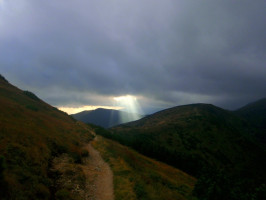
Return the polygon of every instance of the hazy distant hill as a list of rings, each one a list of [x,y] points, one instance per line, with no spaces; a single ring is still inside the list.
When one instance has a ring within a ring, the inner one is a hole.
[[[249,104],[235,111],[235,113],[241,116],[250,122],[252,126],[256,127],[258,129],[255,134],[256,134],[256,137],[262,142],[266,144],[266,98],[265,98]]]
[[[58,184],[54,185],[54,181],[62,174],[51,175],[52,159],[63,154],[67,155],[73,160],[72,167],[75,162],[80,162],[82,151],[82,145],[87,142],[92,136],[88,130],[88,126],[75,120],[66,114],[49,105],[41,100],[31,92],[21,90],[8,83],[6,79],[0,76],[0,199],[56,199],[52,196],[56,195]],[[82,172],[77,168],[74,169],[70,167],[68,169],[69,173],[76,172],[75,176],[79,176],[82,181]],[[69,192],[67,190],[63,190],[65,195]],[[57,194],[62,196],[62,191]]]
[[[200,177],[205,177],[199,187],[198,194],[202,193],[207,195],[207,189],[219,196],[219,192],[215,191],[216,183],[219,191],[223,186],[225,191],[230,187],[244,192],[246,196],[238,199],[249,199],[251,193],[254,193],[256,187],[262,187],[266,182],[266,175],[265,171],[266,165],[266,157],[265,150],[256,143],[256,140],[248,133],[252,128],[246,120],[239,117],[232,112],[224,110],[215,106],[207,104],[195,104],[191,105],[180,106],[161,111],[137,121],[121,125],[110,129],[112,134],[106,135],[132,147],[145,154],[175,166],[193,175]],[[228,197],[223,196],[221,199],[234,199],[232,196],[235,190],[228,192]],[[205,176],[203,171],[206,171],[211,174]],[[214,199],[205,196],[206,199]],[[231,185],[227,184],[230,179]],[[219,173],[223,175],[218,177]],[[223,195],[227,194],[224,191]]]
[[[89,111],[85,111],[75,114],[71,115],[76,119],[79,120],[85,123],[89,123],[104,127],[104,128],[108,128],[116,125],[132,121],[140,119],[143,116],[121,111],[109,109],[104,109],[100,108],[98,109]]]

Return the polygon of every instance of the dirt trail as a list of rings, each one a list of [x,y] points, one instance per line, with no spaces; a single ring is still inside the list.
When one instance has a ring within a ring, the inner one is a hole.
[[[91,144],[88,144],[86,147],[89,152],[89,155],[86,161],[86,165],[83,169],[84,172],[87,178],[87,183],[86,187],[88,195],[87,196],[86,200],[114,200],[113,185],[113,175],[112,171],[109,166],[102,158],[99,152],[93,148]]]

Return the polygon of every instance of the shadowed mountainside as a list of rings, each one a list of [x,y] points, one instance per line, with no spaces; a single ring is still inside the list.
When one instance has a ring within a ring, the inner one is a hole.
[[[266,166],[266,158],[265,149],[258,144],[256,140],[250,133],[253,129],[249,122],[239,117],[232,112],[224,110],[215,106],[207,104],[194,104],[190,105],[180,106],[161,111],[137,121],[110,128],[111,133],[105,133],[102,135],[116,140],[123,144],[130,146],[147,155],[165,162],[200,178],[201,186],[197,185],[196,193],[207,195],[207,189],[216,194],[215,199],[219,196],[224,199],[234,199],[234,193],[238,190],[243,192],[243,199],[248,199],[253,195],[256,188],[264,188],[263,184],[266,184],[266,174],[264,170]],[[215,184],[223,193],[215,191]],[[213,176],[221,173],[224,175],[219,177]],[[210,195],[205,199],[210,199],[215,198]],[[227,181],[231,180],[230,185]],[[230,187],[235,190],[229,190]],[[216,177],[214,181],[212,177]],[[225,188],[221,189],[222,185]],[[204,181],[201,180],[205,177]]]
[[[95,189],[91,180],[95,175],[92,171],[99,170],[99,166],[88,169],[92,165],[90,152],[87,151],[87,142],[93,138],[91,134],[95,126],[91,127],[75,120],[66,114],[47,104],[32,93],[28,91],[23,91],[9,84],[4,78],[0,76],[0,189],[0,198],[4,200],[9,199],[69,199],[74,200],[85,199],[93,194],[88,189]],[[195,179],[179,170],[174,168],[142,156],[133,151],[114,142],[101,139],[101,142],[95,142],[103,155],[114,171],[114,181],[116,195],[123,199],[154,199],[162,197],[173,197],[177,196],[181,199],[195,199],[191,194],[195,183]],[[101,188],[98,192],[105,189]],[[90,165],[84,165],[89,162]]]
[[[260,101],[242,108],[235,112],[230,112],[209,104],[196,104],[176,107],[161,111],[139,120],[111,128],[110,132],[100,127],[94,126],[89,127],[44,102],[31,92],[21,90],[11,85],[4,77],[0,75],[0,199],[81,199],[80,191],[74,191],[68,188],[71,181],[80,188],[85,188],[85,182],[81,164],[83,156],[88,156],[88,152],[84,150],[84,144],[93,138],[91,132],[92,128],[98,133],[132,147],[142,153],[172,165],[190,174],[199,177],[193,193],[200,199],[216,200],[233,199],[254,200],[265,199],[266,191],[266,160],[265,146],[260,146],[253,135],[259,130],[264,134],[265,100]],[[162,197],[179,195],[183,198],[195,199],[191,196],[192,182],[185,189],[186,182],[176,182],[170,179],[170,172],[177,171],[169,168],[169,173],[160,168],[163,164],[152,162],[128,149],[111,141],[101,141],[99,148],[114,171],[115,187],[130,188],[134,198],[151,199],[158,195]],[[129,192],[115,190],[122,197]],[[96,121],[104,120],[101,114]],[[100,113],[105,111],[100,109]]]
[[[105,109],[99,108],[99,109],[88,111],[83,111],[79,113],[71,115],[75,118],[75,119],[83,122],[93,124],[107,128],[120,124],[136,120],[140,119],[142,116],[126,112],[122,111],[115,110],[109,109]]]
[[[255,135],[259,141],[265,144],[266,144],[266,98],[265,98],[249,104],[235,111],[236,114],[246,119],[250,124],[256,128],[255,133]]]
[[[54,184],[55,179],[61,174],[54,173],[50,170],[53,158],[63,155],[67,155],[69,160],[74,163],[67,165],[71,166],[75,163],[80,163],[83,151],[81,146],[93,138],[91,134],[88,126],[75,120],[66,114],[47,104],[41,100],[35,95],[28,91],[23,91],[8,83],[4,77],[0,76],[0,189],[0,199],[53,199],[57,195],[58,198],[69,193],[66,189],[59,191]],[[79,180],[83,178],[82,172],[75,168],[75,175]],[[69,172],[74,171],[69,166]]]

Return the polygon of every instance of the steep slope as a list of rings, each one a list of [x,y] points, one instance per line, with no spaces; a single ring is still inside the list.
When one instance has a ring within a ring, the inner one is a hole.
[[[205,104],[194,104],[192,105],[180,106],[165,110],[154,114],[137,121],[111,128],[112,134],[102,134],[119,141],[124,144],[128,145],[147,155],[161,160],[198,177],[202,177],[205,171],[210,172],[210,170],[216,171],[225,170],[226,176],[236,180],[232,187],[239,187],[244,188],[247,183],[249,186],[246,191],[255,190],[256,187],[266,182],[266,175],[264,171],[266,164],[265,158],[266,158],[265,150],[258,145],[253,137],[247,132],[252,129],[245,120],[240,118],[233,113],[211,105]],[[214,175],[207,174],[208,178]],[[256,175],[260,173],[260,178]],[[242,182],[239,183],[240,178]]]
[[[139,115],[133,114],[122,111],[115,110],[109,109],[104,109],[100,108],[95,110],[89,111],[83,111],[79,113],[71,115],[74,117],[74,118],[85,123],[89,123],[104,127],[104,128],[108,128],[116,125],[132,121],[140,119],[142,117]]]
[[[255,136],[263,143],[266,144],[266,98],[265,98],[249,104],[235,111],[236,114],[246,119],[250,124],[256,128]]]
[[[81,162],[83,150],[82,151],[83,144],[89,141],[92,137],[88,128],[85,124],[78,122],[64,113],[45,103],[32,93],[27,91],[22,91],[10,84],[1,76],[0,79],[0,182],[1,188],[0,195],[1,199],[48,199],[53,197],[56,193],[56,189],[53,184],[54,179],[60,174],[55,174],[50,171],[53,158],[63,155],[67,155],[69,160],[74,163]],[[60,191],[63,193],[67,191]]]

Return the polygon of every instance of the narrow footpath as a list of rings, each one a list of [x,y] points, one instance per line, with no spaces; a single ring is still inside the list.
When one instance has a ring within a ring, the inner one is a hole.
[[[102,158],[100,154],[97,150],[93,148],[91,144],[89,143],[86,147],[89,153],[89,155],[86,161],[86,167],[82,168],[87,178],[87,183],[86,187],[87,191],[87,196],[86,200],[114,200],[113,177],[113,173],[109,166]],[[97,140],[97,136],[95,139]]]

